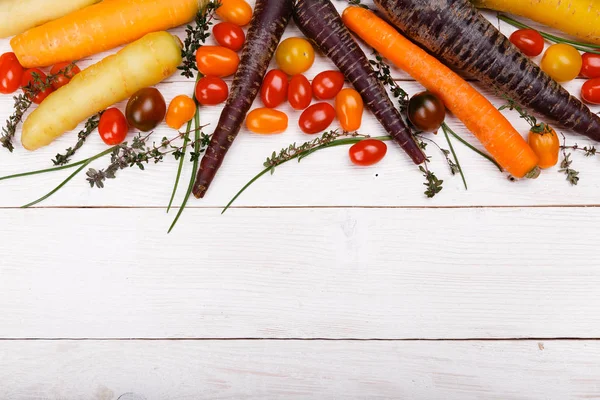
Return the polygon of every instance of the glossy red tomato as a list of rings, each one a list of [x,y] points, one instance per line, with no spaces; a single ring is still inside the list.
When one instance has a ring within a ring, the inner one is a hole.
[[[122,143],[126,138],[128,131],[128,124],[125,116],[119,109],[115,108],[108,109],[101,115],[98,127],[99,133],[101,138],[107,145],[112,146]]]
[[[274,69],[267,73],[264,79],[260,94],[263,104],[269,108],[274,108],[286,101],[287,97],[289,83],[287,74],[280,70]]]
[[[288,100],[292,108],[296,110],[303,110],[307,108],[310,104],[312,100],[312,87],[310,81],[303,75],[299,74],[293,76],[289,82],[288,95]]]
[[[584,101],[591,104],[600,104],[600,78],[595,78],[586,81],[583,85],[581,91],[581,96]]]
[[[198,70],[205,76],[213,76],[224,77],[232,75],[237,71],[240,60],[238,54],[228,48],[220,46],[201,46],[196,53],[196,58]]]
[[[233,23],[229,22],[221,22],[223,23],[216,24],[213,29],[213,34],[218,44],[222,46],[232,50],[236,52],[242,49],[245,39],[245,34],[243,30],[237,25]]]
[[[327,103],[317,103],[307,108],[301,115],[299,121],[299,126],[304,133],[313,134],[321,132],[325,130],[330,126],[334,119],[336,114],[334,107]]]
[[[198,102],[203,105],[216,105],[225,102],[229,95],[229,90],[227,84],[223,79],[213,76],[206,76],[198,81],[195,91],[195,95]]]
[[[584,53],[582,56],[582,66],[580,74],[581,75],[587,78],[600,78],[600,54]]]
[[[34,74],[39,77],[39,80],[43,83],[47,83],[47,77],[45,73],[39,69],[33,68],[25,71],[22,77],[21,84],[28,98],[35,104],[39,104],[51,94],[55,90],[50,86],[42,90],[39,83],[35,83]]]
[[[361,166],[368,166],[376,164],[384,158],[387,152],[387,145],[382,141],[374,139],[365,139],[353,145],[349,150],[349,157],[354,164]]]
[[[338,71],[323,71],[316,76],[313,80],[312,87],[314,95],[317,99],[323,100],[328,99],[332,99],[340,92],[343,87],[344,81],[344,75]]]
[[[50,71],[50,74],[54,76],[52,83],[52,87],[56,90],[70,82],[71,78],[80,72],[80,68],[76,65],[70,67],[71,63],[63,62],[65,63],[59,63],[53,66]]]
[[[539,32],[532,29],[521,29],[514,32],[510,37],[510,41],[517,47],[526,55],[530,57],[534,57],[540,55],[544,48],[544,39]]]
[[[22,67],[14,53],[5,53],[0,58],[0,93],[5,94],[13,93],[21,86],[22,76],[24,72],[24,68]]]

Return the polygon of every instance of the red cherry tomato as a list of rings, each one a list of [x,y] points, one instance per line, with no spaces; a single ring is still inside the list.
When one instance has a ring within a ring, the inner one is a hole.
[[[268,72],[265,76],[261,90],[261,99],[264,105],[269,108],[275,108],[287,100],[288,88],[288,76],[281,70],[274,69]]]
[[[544,39],[539,32],[532,29],[521,29],[514,32],[510,37],[510,41],[517,47],[526,55],[530,57],[534,57],[540,55],[544,48]]]
[[[203,105],[216,105],[222,103],[227,100],[229,93],[228,87],[225,81],[219,77],[211,76],[206,76],[198,81],[195,91],[196,98],[199,103]]]
[[[361,166],[368,166],[376,164],[384,158],[387,152],[387,145],[382,141],[374,139],[365,139],[353,145],[349,150],[349,157],[354,164]]]
[[[118,108],[109,108],[101,116],[98,127],[101,138],[107,145],[112,146],[122,143],[126,138],[128,131],[128,124],[125,116]]]
[[[581,75],[587,78],[600,78],[600,54],[584,53],[582,56],[582,66],[580,74]]]
[[[596,104],[596,105],[600,104],[600,78],[595,78],[586,81],[583,85],[581,91],[581,96],[584,101],[591,104]]]
[[[46,83],[47,81],[47,77],[45,73],[39,69],[34,68],[26,70],[22,77],[21,86],[23,87],[27,97],[35,104],[39,104],[55,90],[50,86],[40,91],[40,87],[38,83],[36,85],[33,74],[37,74],[41,82]]]
[[[53,66],[50,71],[50,74],[54,76],[52,87],[56,90],[70,82],[71,78],[80,72],[80,68],[76,65],[69,67],[72,63],[63,62],[65,63],[59,63]]]
[[[303,75],[299,74],[292,77],[289,83],[288,94],[288,100],[292,108],[296,110],[303,110],[307,108],[310,104],[312,100],[312,87],[310,81]]]
[[[215,25],[213,29],[213,34],[218,44],[222,46],[230,49],[237,52],[242,48],[245,41],[245,34],[243,30],[237,25],[233,23],[229,22],[222,22]]]
[[[21,85],[22,77],[25,69],[22,67],[14,53],[5,53],[0,58],[0,93],[5,94],[14,93]]]
[[[313,92],[316,98],[321,100],[332,99],[341,91],[344,83],[344,75],[338,71],[323,71],[314,78],[312,85]]]
[[[336,115],[334,107],[327,103],[317,103],[307,108],[301,115],[299,121],[299,126],[304,133],[313,134],[321,132],[327,129],[333,121]]]

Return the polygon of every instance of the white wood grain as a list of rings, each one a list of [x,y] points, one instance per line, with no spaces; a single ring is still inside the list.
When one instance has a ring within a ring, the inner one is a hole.
[[[445,342],[352,342],[294,341],[52,341],[0,341],[0,397],[13,400],[92,399],[96,400],[275,399],[398,399],[425,400],[438,399],[455,400],[563,400],[600,398],[600,344],[596,341]]]
[[[242,209],[222,216],[214,209],[189,209],[173,234],[165,235],[170,220],[161,209],[1,210],[0,225],[5,227],[0,264],[0,338],[54,337],[77,338],[192,338],[262,338],[428,338],[599,337],[600,276],[598,272],[597,237],[593,221],[600,217],[600,209],[554,209]]]

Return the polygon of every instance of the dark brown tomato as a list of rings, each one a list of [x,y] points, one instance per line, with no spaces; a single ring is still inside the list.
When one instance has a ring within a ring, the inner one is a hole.
[[[144,88],[135,93],[130,99],[126,108],[126,115],[128,123],[132,126],[141,131],[146,132],[150,131],[160,124],[165,117],[167,109],[165,100],[160,91],[155,88]]]
[[[408,116],[411,123],[419,130],[425,132],[436,132],[444,121],[446,114],[446,110],[444,104],[437,96],[430,92],[426,91],[415,95],[410,99],[408,107]]]

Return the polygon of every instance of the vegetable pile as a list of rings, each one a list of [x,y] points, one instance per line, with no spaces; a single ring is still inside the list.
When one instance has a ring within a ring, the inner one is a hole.
[[[293,144],[268,158],[261,171],[236,194],[225,210],[256,180],[292,159],[300,160],[323,149],[349,145],[348,158],[356,166],[367,167],[378,163],[391,151],[401,148],[424,176],[427,198],[441,192],[443,183],[429,167],[428,142],[440,149],[453,175],[460,174],[466,190],[467,182],[451,140],[459,141],[487,159],[514,179],[539,177],[541,170],[554,167],[563,153],[560,170],[572,185],[580,180],[571,164],[569,149],[596,155],[596,148],[561,145],[556,129],[532,115],[528,109],[555,124],[600,141],[600,118],[584,104],[600,104],[600,33],[597,22],[600,11],[592,0],[522,2],[518,0],[375,0],[377,11],[351,0],[341,15],[330,0],[256,0],[254,9],[244,0],[77,0],[59,3],[43,0],[6,0],[0,4],[0,13],[8,23],[0,27],[0,38],[15,35],[10,42],[13,52],[0,56],[0,94],[16,94],[14,110],[1,132],[0,145],[12,152],[19,132],[23,149],[35,151],[86,122],[74,146],[55,156],[54,167],[2,177],[1,180],[70,169],[74,170],[57,188],[23,207],[30,207],[48,198],[85,169],[89,186],[101,188],[122,169],[156,163],[170,155],[179,161],[168,210],[172,208],[186,160],[191,162],[192,170],[183,201],[169,231],[174,227],[192,194],[199,199],[205,197],[238,134],[246,131],[259,135],[280,135],[290,128],[290,112],[281,108],[287,103],[298,116],[298,129],[306,135],[320,135],[300,145]],[[528,17],[582,39],[578,42],[536,30],[502,13],[498,18],[518,28],[508,39],[477,11],[476,6]],[[157,85],[177,72],[196,83],[167,102]],[[386,60],[408,73],[425,89],[410,97],[393,78]],[[70,162],[96,128],[107,148],[91,158]],[[447,111],[457,117],[488,152],[482,152],[457,135],[446,123]],[[465,72],[504,97],[506,103],[498,109],[458,72]],[[223,105],[220,118],[211,135],[205,134],[199,120],[202,108]],[[373,137],[360,131],[365,111],[373,114],[389,136]],[[311,81],[305,75],[315,62],[315,49],[330,58],[337,70],[319,71]],[[83,70],[78,66],[78,60],[121,46],[125,47]],[[516,131],[502,111],[516,111],[531,127],[528,133]],[[569,94],[561,84],[584,77],[580,100]],[[175,132],[173,138],[152,139],[153,131],[163,123]],[[305,37],[282,38],[289,23],[295,23]],[[110,164],[102,170],[89,168],[90,163],[110,155]],[[450,150],[443,149],[430,135],[442,132]],[[177,37],[166,30],[185,25],[185,37]],[[372,55],[361,47],[359,40],[372,50]],[[211,35],[215,44],[206,44]],[[268,70],[273,60],[277,68]],[[123,109],[117,103],[128,101]]]

